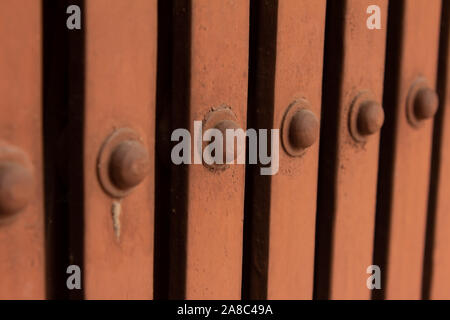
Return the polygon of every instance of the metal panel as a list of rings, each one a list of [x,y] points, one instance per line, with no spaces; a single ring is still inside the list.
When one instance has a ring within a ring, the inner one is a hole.
[[[311,299],[313,286],[315,219],[319,144],[317,140],[300,157],[293,157],[286,153],[280,143],[279,172],[271,178],[269,243],[267,295],[267,299]],[[278,18],[274,99],[274,128],[281,128],[283,120],[289,106],[300,99],[309,101],[309,108],[320,121],[322,72],[325,13],[325,1],[313,1],[283,0],[278,2]]]
[[[449,288],[450,278],[448,270],[450,269],[450,251],[449,247],[450,239],[450,222],[449,218],[450,202],[448,195],[450,188],[450,149],[446,146],[450,146],[450,31],[450,2],[443,2],[441,48],[439,66],[439,81],[438,86],[441,104],[440,109],[435,122],[435,142],[433,147],[433,151],[435,170],[431,171],[436,175],[436,180],[432,181],[433,185],[430,186],[430,201],[432,212],[429,213],[435,217],[431,220],[430,227],[435,231],[430,233],[431,241],[430,249],[431,265],[431,281],[429,291],[429,298],[434,299],[450,299],[450,290]]]
[[[186,299],[239,299],[241,294],[242,240],[244,193],[244,173],[245,169],[243,165],[231,165],[226,170],[214,172],[202,165],[190,165],[188,169],[188,194],[187,203],[188,220],[187,224]],[[235,115],[240,126],[245,129],[247,102],[249,23],[249,1],[213,0],[194,0],[191,5],[192,20],[191,37],[190,118],[190,133],[194,133],[193,120],[203,120],[210,110],[224,105],[230,106]]]
[[[153,241],[154,171],[153,166],[156,75],[157,11],[157,0],[97,0],[86,2],[86,60],[85,151],[85,218],[84,259],[85,295],[87,299],[126,299],[130,298],[149,299],[153,297]],[[103,191],[97,176],[97,162],[100,150],[108,136],[116,129],[127,127],[135,131],[140,141],[148,152],[150,161],[150,171],[147,178],[128,195],[121,200],[114,199]]]
[[[21,149],[31,161],[31,168],[33,172],[34,188],[27,207],[15,217],[6,221],[2,220],[0,227],[0,299],[44,299],[45,293],[44,231],[42,164],[41,85],[41,42],[42,38],[41,7],[41,2],[33,0],[21,1],[8,0],[0,2],[0,68],[1,72],[0,81],[0,91],[2,98],[0,110],[2,114],[0,129],[0,137],[2,141],[1,156],[5,156],[4,144]],[[5,185],[2,181],[2,202],[5,201]],[[2,168],[2,180],[6,176]]]
[[[386,69],[385,98],[384,105],[386,112],[386,119],[392,119],[392,123],[388,125],[382,135],[380,163],[380,184],[378,190],[377,226],[375,264],[381,264],[382,276],[385,280],[384,295],[386,299],[420,299],[421,291],[427,209],[433,122],[429,120],[421,121],[419,125],[413,120],[407,110],[414,88],[423,83],[421,79],[426,79],[429,88],[434,89],[437,69],[441,1],[410,0],[391,3],[389,20],[392,25],[387,32],[392,33],[388,46],[388,61]],[[379,244],[384,236],[385,246]],[[388,223],[382,224],[383,219]]]
[[[324,250],[329,251],[321,254],[329,255],[329,260],[318,260],[327,265],[322,265],[321,273],[319,281],[329,281],[320,285],[323,291],[318,295],[322,298],[339,299],[369,299],[371,294],[366,285],[367,275],[366,270],[372,263],[378,164],[379,129],[384,117],[381,107],[383,88],[388,0],[374,1],[348,0],[343,3],[339,2],[339,8],[334,5],[329,17],[332,25],[326,39],[330,42],[326,58],[340,67],[338,78],[331,74],[336,66],[332,66],[327,72],[328,77],[324,87],[324,119],[335,123],[337,135],[321,136],[327,141],[322,144],[321,157],[330,158],[325,161],[334,161],[330,169],[320,167],[320,170],[337,170],[320,181],[328,191],[319,197],[319,202],[335,203],[331,209],[326,203],[319,204],[319,213],[330,227],[322,231],[330,234]],[[365,23],[369,16],[366,11],[370,5],[379,5],[382,22],[381,30],[368,29]],[[360,132],[355,124],[367,114],[368,120],[373,122],[374,131]],[[370,119],[370,110],[363,107],[364,101],[374,101],[373,109],[377,116]],[[331,154],[330,143],[335,143],[336,154]],[[341,55],[337,54],[341,50]]]

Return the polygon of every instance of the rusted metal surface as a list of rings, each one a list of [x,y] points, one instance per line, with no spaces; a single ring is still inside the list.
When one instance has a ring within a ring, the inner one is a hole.
[[[22,150],[5,145],[0,147],[0,223],[10,220],[17,214],[21,212],[26,208],[33,197],[34,189],[34,181],[32,169],[32,166],[28,157]]]
[[[240,153],[243,152],[243,146],[237,146],[236,141],[230,141],[229,143],[233,148],[233,157],[227,155],[227,145],[226,130],[237,130],[242,129],[237,122],[238,120],[235,115],[230,108],[224,106],[210,112],[205,116],[202,127],[204,132],[210,129],[215,129],[219,130],[222,134],[223,138],[222,145],[222,164],[216,163],[209,164],[204,161],[203,160],[203,164],[209,168],[214,169],[226,169],[229,162],[235,161]],[[203,149],[210,143],[208,141],[203,141]]]
[[[303,99],[308,100],[308,121],[302,124],[303,130],[311,132],[298,141],[302,147],[308,146],[300,157],[293,157],[280,147],[279,152],[279,172],[271,177],[270,209],[267,286],[267,299],[311,299],[313,287],[314,244],[316,203],[316,191],[319,145],[316,131],[318,127],[316,121],[320,120],[322,71],[324,37],[325,1],[289,0],[281,0],[278,5],[275,76],[274,81],[273,128],[280,129],[287,109],[296,101]],[[312,56],[309,52],[316,52]],[[304,129],[303,125],[310,128]]]
[[[284,116],[282,125],[281,133],[284,150],[291,156],[300,156],[305,154],[307,148],[313,145],[319,138],[320,125],[318,120],[314,113],[309,109],[310,105],[308,101],[302,99],[292,104],[287,110]]]
[[[357,142],[365,142],[372,135],[379,132],[384,122],[384,111],[379,102],[377,102],[370,92],[363,92],[358,94],[352,103],[349,111],[348,118],[349,123],[348,124],[350,133]]]
[[[425,120],[432,118],[438,110],[439,100],[437,93],[433,89],[429,88],[426,78],[420,77],[412,84],[408,94],[406,104],[406,108],[407,118],[410,124],[415,127],[419,127],[423,124]]]
[[[149,160],[147,151],[143,145],[137,141],[130,140],[132,141],[126,141],[117,146],[111,156],[110,165],[110,174],[113,182],[121,189],[130,189],[138,185],[147,175],[149,168]]]
[[[107,193],[114,198],[122,198],[129,194],[135,187],[145,179],[150,169],[150,160],[146,146],[141,143],[139,134],[128,128],[120,128],[112,133],[103,144],[99,154],[97,165],[98,177],[102,186]]]
[[[450,234],[449,230],[450,226],[450,219],[449,215],[450,207],[450,199],[448,195],[450,188],[450,150],[448,147],[450,144],[450,2],[443,2],[443,6],[439,68],[439,81],[438,85],[440,100],[440,108],[436,117],[434,135],[435,143],[433,147],[433,151],[435,170],[431,172],[435,174],[434,185],[430,185],[430,192],[431,212],[429,212],[434,218],[431,222],[433,230],[429,236],[432,237],[430,252],[431,262],[429,292],[424,292],[430,299],[450,299],[450,290],[448,285],[450,282],[450,276],[448,271],[450,270]]]
[[[388,1],[374,1],[349,0],[344,2],[334,2],[328,9],[327,33],[322,134],[326,141],[322,141],[321,152],[318,212],[316,275],[316,297],[322,299],[370,299],[370,291],[365,284],[368,277],[366,270],[372,263],[378,160],[379,135],[377,133],[383,123],[384,113],[381,105],[383,90],[387,12]],[[365,8],[373,4],[379,5],[382,23],[381,30],[369,30],[364,22],[369,18]]]
[[[437,68],[440,18],[441,14],[441,1],[413,0],[394,2],[390,8],[390,16],[393,25],[389,27],[390,38],[388,42],[384,107],[386,112],[386,117],[390,122],[383,133],[381,145],[379,188],[377,215],[377,223],[374,264],[380,264],[383,279],[382,290],[385,299],[420,299],[422,291],[422,279],[430,166],[433,120],[422,120],[418,126],[411,123],[408,118],[408,106],[418,80],[427,82],[427,86],[434,90]]]
[[[84,138],[85,148],[85,206],[84,264],[83,269],[85,297],[89,299],[125,298],[150,299],[153,295],[153,256],[154,156],[154,127],[156,82],[157,0],[99,0],[85,2],[86,51],[86,109]],[[149,168],[148,179],[143,180],[133,191],[120,201],[113,198],[103,190],[97,175],[97,157],[105,140],[116,130],[125,127],[135,131],[139,137],[140,146],[148,150]]]
[[[247,165],[245,238],[243,298],[260,299],[311,299],[313,290],[315,221],[318,150],[318,136],[320,117],[323,50],[324,40],[325,1],[253,1],[252,6],[252,29],[250,66],[249,109],[248,127],[258,129],[278,129],[280,134],[280,145],[268,148],[272,155],[279,152],[279,169],[274,175],[268,176],[261,175],[261,166]],[[310,56],[309,50],[319,53]]]
[[[244,191],[244,165],[230,165],[226,170],[213,172],[203,165],[190,165],[188,169],[187,224],[186,280],[185,297],[189,299],[240,299],[241,293],[242,243]],[[196,0],[191,2],[191,43],[190,82],[190,133],[194,134],[193,121],[203,119],[211,109],[224,105],[229,106],[236,117],[236,124],[245,129],[246,117],[248,71],[249,1],[213,0]]]
[[[450,263],[449,234],[450,144],[450,1],[438,0],[62,0],[55,4],[50,0],[0,0],[0,263],[0,299],[154,299],[450,299]],[[275,175],[263,175],[264,163],[235,164],[245,154],[247,162],[255,156],[237,141],[230,144],[227,130],[256,129],[258,148],[260,161],[262,142],[267,144],[267,158],[277,162]],[[171,133],[180,127],[190,130],[192,164],[175,163],[171,151],[176,144]],[[221,163],[214,163],[203,152],[210,143],[203,135],[209,128],[223,134]],[[67,7],[73,3],[82,7],[81,30],[66,28]],[[82,274],[82,290],[70,290],[66,285],[68,265],[80,265]],[[367,288],[371,265],[381,266],[381,291]],[[367,22],[375,5],[380,8],[381,29],[369,29]],[[279,129],[279,137],[271,135],[263,142],[260,129]]]
[[[0,123],[0,131],[1,149],[0,156],[3,160],[0,171],[1,186],[0,197],[2,215],[6,213],[21,212],[4,220],[0,219],[0,299],[45,299],[44,223],[43,204],[42,158],[41,95],[41,45],[42,37],[41,14],[41,2],[32,0],[24,1],[5,0],[0,3],[0,71],[0,92],[2,99],[0,105],[1,118]],[[35,184],[30,184],[33,179]]]

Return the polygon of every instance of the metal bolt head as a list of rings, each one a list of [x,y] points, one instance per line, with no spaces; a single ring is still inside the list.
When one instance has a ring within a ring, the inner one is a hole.
[[[301,109],[295,112],[289,125],[289,141],[293,148],[299,150],[305,149],[313,145],[318,138],[319,134],[319,122],[318,120],[312,111],[305,109]]]
[[[236,116],[229,106],[225,105],[220,105],[222,106],[212,108],[204,117],[202,129],[205,133],[211,129],[220,130],[222,137],[222,163],[216,161],[218,154],[213,155],[213,158],[207,160],[203,157],[203,165],[212,171],[222,171],[227,169],[230,163],[238,158],[240,154],[242,154],[245,149],[245,139],[242,145],[239,143],[239,139],[233,137],[233,141],[227,141],[226,136],[226,130],[229,129],[234,130],[241,129]],[[226,150],[227,144],[231,144],[229,150],[234,150],[233,156],[232,158],[230,153],[228,159]],[[201,152],[211,143],[204,140],[202,142],[202,150],[198,150]]]
[[[360,134],[365,136],[374,134],[379,131],[382,126],[384,122],[384,111],[380,104],[372,100],[367,100],[362,103],[359,109],[357,117],[357,128]]]
[[[27,207],[32,197],[33,189],[33,179],[31,171],[27,168],[20,164],[12,162],[5,162],[0,164],[0,217],[5,218],[18,213]]]
[[[424,88],[419,89],[416,94],[414,98],[414,114],[418,120],[422,120],[429,119],[434,116],[438,109],[439,103],[439,99],[437,93],[433,90],[427,87],[422,87]]]
[[[238,155],[242,152],[244,146],[240,146],[235,143],[234,142],[235,138],[231,141],[227,141],[226,132],[227,129],[231,130],[235,130],[240,129],[240,127],[235,121],[227,119],[228,120],[223,120],[217,123],[214,127],[214,128],[219,130],[222,134],[223,138],[223,149],[222,153],[223,157],[223,163],[227,163],[227,147],[228,143],[232,144],[234,150],[233,153],[233,161],[237,159]]]
[[[439,99],[437,94],[430,86],[426,78],[418,77],[411,85],[408,94],[406,98],[406,116],[408,121],[411,126],[417,129],[423,126],[427,121],[424,120],[433,118],[436,113],[438,109],[439,103]]]
[[[130,140],[121,142],[114,150],[111,155],[109,166],[109,170],[112,182],[121,190],[125,190],[130,189],[136,186],[144,180],[148,173],[150,168],[150,161],[148,153],[146,149],[139,141]]]

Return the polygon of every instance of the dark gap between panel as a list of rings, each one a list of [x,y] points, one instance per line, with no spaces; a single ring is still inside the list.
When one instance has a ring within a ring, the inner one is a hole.
[[[336,101],[341,101],[341,89],[343,66],[343,41],[345,18],[346,2],[334,1],[327,1],[324,58],[322,93],[321,130],[320,135],[319,164],[316,226],[315,254],[314,275],[314,284],[313,299],[328,299],[331,279],[332,247],[334,228],[336,199],[337,159],[338,152],[337,147],[339,110],[336,106]]]
[[[404,19],[404,1],[389,1],[388,13],[386,56],[384,84],[383,104],[385,115],[385,121],[381,130],[380,139],[379,162],[376,211],[373,264],[379,266],[381,270],[381,289],[372,291],[372,299],[384,299],[387,280],[387,268],[389,251],[390,223],[391,210],[393,190],[394,170],[393,166],[394,162],[397,114],[396,106],[399,98],[400,72],[401,43],[403,31]]]
[[[441,150],[446,147],[442,143],[442,133],[444,124],[445,114],[449,110],[445,110],[442,104],[434,118],[432,154],[429,190],[429,196],[427,221],[422,282],[422,299],[430,299],[430,295],[433,266],[433,262],[432,258],[433,254],[435,231],[435,220],[437,205],[438,188],[440,177],[439,173],[441,164]],[[440,47],[438,65],[437,86],[437,90],[441,102],[446,101],[446,90],[448,81],[450,81],[450,76],[447,72],[448,68],[447,64],[450,52],[449,43],[450,21],[450,1],[444,1],[443,4],[441,20]]]
[[[70,4],[76,4],[83,8],[84,0],[60,1],[43,0],[42,4],[43,20],[43,134],[45,206],[46,290],[48,299],[80,299],[84,297],[83,290],[68,290],[66,283],[68,275],[66,271],[68,266],[74,264],[83,267],[83,206],[84,202],[83,155],[84,107],[84,41],[85,37],[84,26],[79,30],[68,30],[66,26],[67,15],[66,10]]]
[[[274,94],[275,78],[277,31],[278,0],[263,1],[254,0],[250,1],[250,28],[248,97],[247,128],[272,130],[274,114]],[[247,149],[244,214],[243,260],[242,299],[267,299],[267,288],[269,244],[270,209],[271,175],[260,175],[261,164],[249,164],[249,155]],[[268,149],[271,153],[271,142],[268,138]]]
[[[171,149],[176,142],[171,142],[171,133],[178,128],[189,128],[190,81],[191,59],[190,47],[191,43],[191,0],[158,0],[158,43],[157,82],[155,158],[155,238],[154,275],[154,299],[184,299],[186,288],[186,257],[188,185],[188,165],[174,165],[171,160]]]

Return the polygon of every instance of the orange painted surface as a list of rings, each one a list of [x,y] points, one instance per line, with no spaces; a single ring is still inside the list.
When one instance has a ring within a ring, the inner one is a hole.
[[[86,54],[86,110],[84,142],[85,146],[85,249],[84,284],[86,299],[150,299],[153,295],[153,258],[154,180],[154,137],[156,74],[157,4],[156,0],[98,0],[85,2]],[[112,213],[113,199],[104,193],[97,178],[97,156],[104,141],[114,130],[123,127],[130,127],[139,134],[150,155],[151,167],[148,177],[128,196],[122,200],[120,218],[121,232],[119,240],[114,233]]]
[[[43,206],[42,153],[42,137],[41,116],[42,112],[41,83],[41,46],[42,36],[41,5],[40,1],[30,0],[23,1],[5,0],[0,2],[0,92],[1,96],[0,111],[2,115],[0,122],[0,140],[23,150],[32,161],[35,186],[34,194],[29,206],[10,221],[0,226],[0,299],[45,299],[44,220]]]
[[[319,141],[316,141],[314,145],[307,149],[305,154],[299,157],[290,157],[280,144],[279,172],[273,176],[271,182],[269,251],[267,299],[311,299],[313,289],[315,225],[317,181]],[[325,19],[325,1],[291,0],[283,0],[278,2],[278,19],[275,80],[274,120],[273,127],[279,129],[284,115],[289,105],[299,98],[307,99],[316,117],[320,120],[322,77],[322,71]]]
[[[339,112],[337,144],[337,155],[335,189],[336,204],[334,218],[329,299],[369,299],[371,294],[366,285],[366,281],[369,276],[365,271],[372,263],[378,164],[379,134],[369,136],[366,142],[356,142],[352,137],[349,130],[349,113],[353,99],[362,91],[370,91],[375,101],[382,103],[383,97],[383,88],[387,19],[387,7],[388,1],[374,1],[348,0],[345,7],[344,33],[342,37],[342,45],[345,49],[342,59],[342,71],[340,88],[341,96],[338,102]],[[381,8],[382,30],[369,30],[366,26],[365,22],[368,16],[365,9],[374,3]]]
[[[440,116],[441,130],[440,143],[438,146],[440,154],[439,159],[439,174],[437,183],[436,206],[434,229],[435,227],[434,244],[432,254],[432,271],[430,299],[450,299],[450,276],[449,272],[450,268],[450,218],[449,214],[450,210],[450,200],[449,196],[450,184],[450,148],[447,147],[450,145],[450,45],[450,34],[449,21],[444,19],[450,17],[450,6],[448,3],[444,6],[447,11],[443,16],[443,21],[447,26],[441,30],[447,33],[442,36],[443,43],[446,45],[440,49],[443,56],[442,63],[446,63],[439,69],[440,79],[440,85],[439,89],[440,97],[440,112],[437,114]]]
[[[419,128],[412,127],[407,120],[406,111],[406,99],[411,85],[419,76],[426,77],[431,88],[435,88],[437,66],[441,4],[441,0],[404,0],[403,24],[399,65],[399,79],[397,98],[394,102],[397,121],[395,125],[395,151],[393,169],[393,188],[392,201],[390,209],[390,219],[389,250],[386,270],[382,270],[383,274],[387,273],[386,294],[386,299],[421,299],[422,276],[428,194],[431,152],[433,121],[427,121]],[[384,106],[389,109],[394,106]]]
[[[245,169],[243,165],[232,165],[223,172],[213,172],[202,165],[190,165],[188,169],[188,210],[187,243],[186,299],[239,299],[241,295],[243,207],[244,203],[244,173]],[[234,1],[230,0],[197,0],[192,2],[191,56],[190,121],[190,131],[193,135],[193,120],[202,120],[211,108],[227,104],[236,115],[238,124],[244,129],[246,122],[248,71],[249,21],[249,0]]]
[[[42,0],[0,0],[0,146],[5,143],[22,149],[31,159],[35,185],[30,205],[10,221],[0,220],[0,299],[44,299],[65,286],[53,272],[67,260],[80,265],[83,277],[82,288],[86,299],[152,299],[154,295],[191,299],[240,299],[242,294],[257,299],[369,299],[378,295],[367,288],[367,268],[380,258],[383,288],[378,292],[386,299],[421,299],[423,293],[433,299],[450,299],[450,199],[450,111],[450,50],[449,3],[445,0],[173,0],[84,0],[81,31],[53,32],[50,27],[65,19],[51,15],[60,9],[49,10],[49,32],[42,36]],[[291,157],[279,143],[279,170],[274,176],[261,176],[258,168],[244,165],[232,164],[219,171],[197,164],[176,167],[170,163],[159,163],[160,202],[168,202],[156,211],[162,220],[157,251],[162,260],[154,257],[155,158],[170,161],[169,154],[155,152],[155,130],[159,135],[160,149],[168,151],[172,126],[188,123],[193,137],[195,120],[200,121],[214,108],[229,106],[239,127],[246,129],[246,125],[280,129],[288,106],[303,98],[322,125],[321,137],[299,157]],[[121,200],[113,198],[102,189],[98,175],[98,155],[106,139],[118,128],[133,128],[150,157],[150,171],[146,179]],[[368,90],[376,102],[384,103],[386,130],[369,137],[366,142],[355,142],[349,131],[349,111],[355,96]],[[410,86],[422,76],[433,90],[438,85],[441,102],[438,121],[427,120],[415,128],[407,119],[406,104]],[[43,128],[71,130],[65,143],[83,132],[83,170],[71,170],[82,161],[42,157],[43,140],[50,148],[49,157],[61,150],[58,142],[42,139]],[[43,119],[42,92],[62,87],[44,108],[51,117],[54,104],[67,109],[53,120]],[[380,9],[382,30],[367,30],[368,6],[377,5]],[[43,191],[60,179],[64,183],[54,185],[64,190],[48,197],[46,218]],[[42,61],[52,61],[61,38],[73,32],[64,42],[62,58],[42,67]],[[84,72],[74,72],[85,48],[85,79],[77,79]],[[73,203],[78,182],[84,184],[84,201]],[[58,224],[70,235],[54,232],[54,214],[61,214]],[[44,162],[51,169],[50,184],[44,185]],[[79,239],[83,239],[83,265],[77,261],[78,249]],[[42,83],[42,69],[51,74],[48,87]],[[441,70],[438,65],[440,29],[446,32],[441,38]],[[443,2],[447,24],[439,29]],[[388,29],[389,2],[395,19]],[[72,109],[81,98],[86,98],[78,111]],[[84,229],[75,230],[74,222],[84,222]],[[158,35],[158,19],[165,19],[162,30]],[[158,38],[163,59],[157,60]],[[64,79],[62,86],[55,86],[55,79]],[[72,213],[82,206],[77,219]],[[53,208],[54,200],[65,204]],[[154,279],[163,279],[154,289]],[[67,200],[58,197],[68,191]],[[47,42],[44,60],[41,51]],[[59,213],[67,205],[70,210]]]

